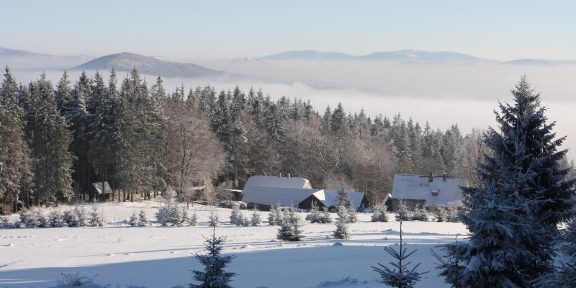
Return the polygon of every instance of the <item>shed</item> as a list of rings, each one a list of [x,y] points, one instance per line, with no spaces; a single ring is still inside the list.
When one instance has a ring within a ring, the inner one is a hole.
[[[248,203],[249,207],[257,207],[261,209],[268,209],[273,206],[292,207],[297,207],[300,202],[320,189],[312,189],[310,182],[306,179],[302,178],[269,176],[252,176],[247,181],[242,193],[242,201]]]
[[[331,211],[335,211],[338,205],[337,201],[337,197],[338,191],[330,190],[321,190],[314,193],[299,203],[298,207],[302,209],[311,209],[313,203],[320,208],[325,208]],[[360,211],[367,207],[368,202],[364,192],[345,192],[348,194],[353,210]]]
[[[98,199],[105,200],[112,198],[113,198],[113,191],[109,185],[108,182],[104,181],[105,182],[98,182],[92,183],[92,189],[91,194],[95,195]]]

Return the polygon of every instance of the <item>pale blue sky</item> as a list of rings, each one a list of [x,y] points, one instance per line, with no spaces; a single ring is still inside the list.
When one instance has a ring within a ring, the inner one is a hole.
[[[0,0],[0,47],[20,49],[61,55],[84,54],[97,56],[123,51],[129,51],[147,55],[180,58],[218,58],[255,57],[295,49],[309,49],[357,54],[400,49],[443,50],[459,51],[477,56],[502,60],[525,58],[576,59],[576,1],[523,1],[511,0],[489,1],[408,1],[339,1],[331,0],[249,1],[109,0],[90,1]]]

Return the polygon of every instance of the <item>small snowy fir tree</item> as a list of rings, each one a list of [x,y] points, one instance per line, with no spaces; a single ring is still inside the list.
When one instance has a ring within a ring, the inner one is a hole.
[[[402,235],[402,219],[400,222],[399,238],[400,236],[398,252],[390,246],[384,247],[385,252],[397,261],[393,262],[389,262],[389,266],[378,263],[378,266],[372,266],[373,270],[380,274],[381,282],[391,287],[404,288],[412,288],[420,280],[421,276],[428,272],[418,272],[415,270],[419,267],[420,263],[417,264],[410,268],[411,262],[405,261],[417,251],[415,250],[407,253],[407,249],[404,245]]]
[[[241,215],[241,211],[240,206],[238,203],[234,202],[232,205],[232,208],[230,216],[230,224],[240,226],[239,221],[242,216]]]
[[[205,255],[196,254],[196,258],[204,267],[204,271],[193,270],[194,280],[200,282],[200,284],[190,284],[189,288],[227,288],[232,287],[228,284],[231,280],[231,279],[236,273],[224,271],[226,267],[234,257],[229,255],[223,257],[221,254],[225,241],[225,237],[217,237],[214,229],[211,237],[205,240],[205,248],[208,253]]]
[[[380,204],[376,206],[374,211],[371,217],[371,221],[374,222],[388,222],[387,207],[384,203],[380,203]]]
[[[192,226],[196,226],[197,225],[197,221],[198,217],[197,218],[197,214],[194,210],[194,214],[193,212],[188,219],[188,225]]]
[[[137,212],[133,212],[128,221],[129,225],[132,227],[140,226],[137,224],[139,224],[138,217],[136,213]]]
[[[347,225],[349,217],[349,213],[348,208],[342,205],[338,207],[338,211],[337,213],[338,217],[335,224],[336,224],[336,229],[333,234],[334,238],[339,239],[349,239],[350,237]]]
[[[332,219],[331,214],[325,206],[323,209],[323,212],[320,221],[322,223],[332,223]]]
[[[139,212],[138,217],[137,227],[138,226],[143,227],[147,225],[148,223],[148,221],[146,213],[142,208]]]
[[[156,215],[157,220],[162,226],[166,226],[170,225],[177,226],[182,225],[183,221],[184,221],[181,207],[176,203],[175,198],[175,192],[171,191],[167,191],[164,197],[164,203],[160,206]]]
[[[251,216],[250,222],[252,226],[257,226],[261,224],[262,222],[260,214],[257,210],[254,210]]]
[[[250,224],[250,222],[247,216],[243,213],[240,213],[237,220],[237,226],[249,226]]]
[[[316,205],[315,201],[312,201],[311,209],[310,209],[309,213],[306,217],[305,219],[311,223],[319,223],[322,216],[319,210],[317,205]]]
[[[281,208],[275,206],[271,208],[269,213],[268,220],[269,225],[280,225],[281,221],[282,221],[283,213]]]
[[[446,222],[448,218],[447,211],[448,210],[443,207],[437,207],[432,211],[435,217],[437,223],[438,222]]]
[[[77,225],[75,225],[79,227],[83,226],[86,226],[88,221],[88,217],[87,212],[84,206],[75,206],[74,211],[72,211],[76,214],[77,220]]]
[[[50,211],[48,216],[49,222],[51,227],[62,227],[66,225],[66,223],[64,220],[64,216],[60,209],[54,209]]]
[[[74,209],[68,209],[64,211],[63,215],[63,219],[67,226],[70,227],[78,227],[79,225],[78,215],[77,214]]]
[[[214,227],[218,226],[219,222],[219,218],[218,214],[213,211],[212,211],[209,216],[209,226]]]
[[[418,207],[416,207],[411,216],[411,220],[416,221],[428,221],[428,216],[426,211],[424,207],[420,206]]]
[[[279,240],[292,241],[300,241],[303,237],[302,225],[302,221],[300,217],[294,211],[290,210],[283,213],[282,219],[278,233],[277,237]]]
[[[99,211],[96,206],[92,206],[92,210],[89,216],[87,223],[88,226],[95,227],[100,227],[104,226],[104,222],[103,218],[102,211]]]
[[[396,221],[409,221],[412,219],[412,215],[411,211],[408,210],[404,201],[400,201],[399,204],[398,210],[398,214],[396,216]]]
[[[459,210],[455,207],[447,207],[445,208],[446,214],[446,221],[449,222],[459,222],[460,220]]]
[[[347,193],[343,187],[337,191],[337,201],[338,207],[339,207],[343,206],[347,208],[348,216],[346,220],[349,223],[353,223],[357,222],[357,214],[356,210],[352,206],[349,194]]]
[[[9,222],[7,217],[1,216],[0,217],[0,229],[6,229],[11,228],[11,226]]]

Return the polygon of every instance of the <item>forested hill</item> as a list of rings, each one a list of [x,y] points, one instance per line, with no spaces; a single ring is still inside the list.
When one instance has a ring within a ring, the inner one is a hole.
[[[394,173],[439,174],[445,173],[468,178],[482,148],[479,132],[463,136],[456,125],[440,130],[395,116],[383,115],[370,116],[361,111],[353,114],[337,103],[321,112],[312,107],[309,101],[284,97],[275,100],[261,91],[236,89],[229,91],[218,91],[213,87],[179,88],[174,91],[165,91],[161,78],[149,87],[134,69],[126,79],[118,80],[114,72],[107,76],[82,74],[79,79],[69,79],[65,73],[58,83],[53,84],[43,76],[26,85],[19,85],[8,71],[5,75],[1,90],[4,111],[0,115],[8,136],[2,139],[0,150],[14,152],[0,155],[13,173],[2,173],[3,181],[10,184],[0,195],[4,202],[22,200],[25,205],[61,201],[89,193],[90,183],[105,180],[114,188],[126,192],[126,198],[133,193],[151,194],[173,188],[181,195],[189,194],[192,186],[207,185],[206,194],[200,196],[212,201],[218,187],[242,188],[247,178],[252,175],[289,175],[309,178],[314,187],[338,188],[344,185],[351,189],[367,192],[371,203],[381,200],[390,191]]]
[[[133,53],[125,52],[103,56],[87,62],[74,68],[74,70],[88,70],[109,71],[114,68],[117,71],[130,71],[135,68],[140,72],[147,75],[153,75],[165,77],[181,77],[192,78],[207,77],[222,76],[227,73],[206,68],[197,64],[166,61]]]

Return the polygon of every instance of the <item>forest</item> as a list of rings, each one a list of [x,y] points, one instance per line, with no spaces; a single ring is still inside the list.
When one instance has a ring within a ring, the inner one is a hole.
[[[367,115],[363,110],[352,114],[339,103],[329,106],[322,112],[312,107],[309,100],[271,96],[251,88],[247,91],[237,88],[227,91],[208,86],[187,88],[181,86],[170,92],[166,90],[160,77],[150,86],[135,68],[121,80],[113,70],[107,77],[97,72],[92,77],[83,71],[78,80],[70,79],[66,71],[55,85],[43,75],[28,84],[18,83],[7,67],[0,90],[0,196],[5,210],[13,210],[20,206],[51,205],[67,201],[93,201],[96,193],[90,188],[93,182],[107,181],[118,196],[118,201],[130,201],[136,193],[147,199],[172,188],[180,197],[197,198],[210,203],[230,197],[224,188],[242,189],[247,177],[254,175],[284,175],[309,179],[314,187],[365,191],[371,204],[379,203],[390,190],[394,174],[451,175],[474,182],[474,169],[483,150],[482,131],[476,130],[463,136],[456,123],[443,131],[398,115]],[[203,193],[198,194],[191,188],[205,186]]]

